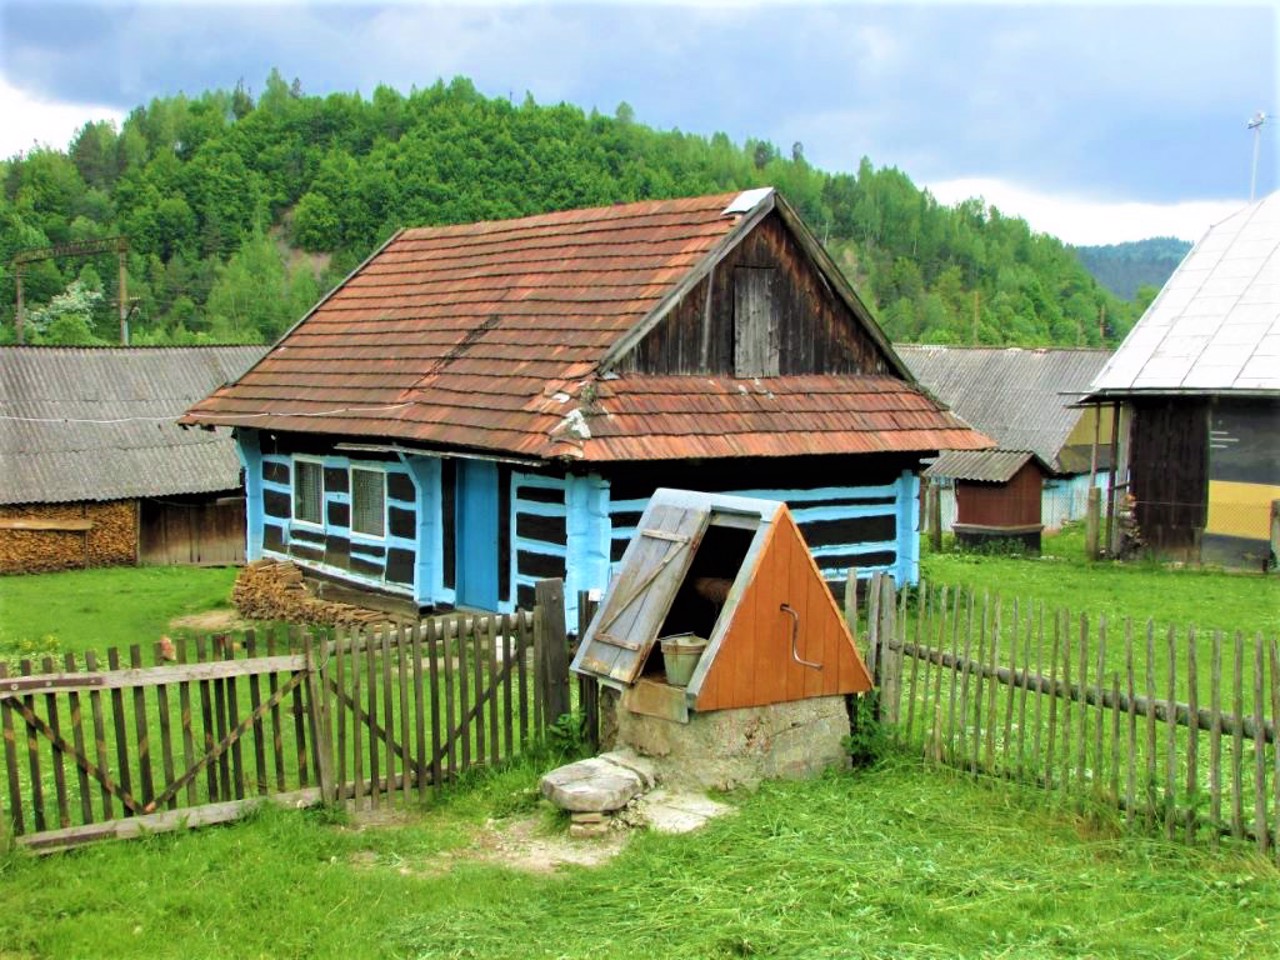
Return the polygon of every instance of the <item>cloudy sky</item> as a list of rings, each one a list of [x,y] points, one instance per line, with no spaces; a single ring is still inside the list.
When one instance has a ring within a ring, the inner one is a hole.
[[[1280,16],[1272,0],[1245,0],[1237,4],[1060,2],[1054,4],[786,2],[415,3],[381,0],[192,3],[186,0],[0,0],[0,157],[42,142],[60,146],[90,117],[120,118],[152,97],[244,84],[258,91],[273,65],[309,93],[427,86],[440,77],[469,76],[484,93],[612,110],[626,100],[640,121],[662,129],[769,139],[786,151],[800,141],[810,162],[825,169],[853,171],[864,154],[877,165],[895,165],[946,203],[977,195],[1072,243],[1101,243],[1170,233],[1191,240],[1248,200],[1255,137],[1244,125],[1257,110],[1280,114]],[[1277,188],[1278,118],[1262,127],[1257,174],[1259,196]]]

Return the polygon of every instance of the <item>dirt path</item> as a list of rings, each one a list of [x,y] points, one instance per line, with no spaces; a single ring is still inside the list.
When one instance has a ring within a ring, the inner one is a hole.
[[[170,621],[170,628],[176,630],[188,630],[198,633],[215,633],[246,629],[251,625],[241,618],[233,607],[228,609],[213,610],[175,618]]]

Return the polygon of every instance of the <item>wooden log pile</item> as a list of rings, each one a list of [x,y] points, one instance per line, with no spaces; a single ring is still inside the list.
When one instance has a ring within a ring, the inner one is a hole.
[[[31,573],[135,563],[137,555],[137,500],[14,505],[0,506],[0,573]]]
[[[320,625],[358,625],[386,621],[385,613],[348,604],[323,600],[311,595],[301,571],[291,562],[263,559],[248,564],[238,577],[232,592],[232,600],[242,617],[252,620],[273,620]]]

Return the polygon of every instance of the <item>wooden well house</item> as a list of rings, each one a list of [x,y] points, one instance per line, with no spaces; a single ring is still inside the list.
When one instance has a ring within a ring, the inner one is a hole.
[[[872,683],[845,621],[787,506],[781,502],[662,488],[651,497],[614,578],[580,644],[571,668],[621,692],[620,709],[686,723],[692,712],[720,711],[865,692]],[[693,637],[707,642],[686,684],[676,679],[663,639]]]

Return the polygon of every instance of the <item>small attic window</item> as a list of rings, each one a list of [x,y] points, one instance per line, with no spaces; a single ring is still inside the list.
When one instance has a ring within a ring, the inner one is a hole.
[[[777,316],[775,292],[776,271],[771,268],[739,267],[734,270],[734,376],[741,378],[777,376],[780,372],[779,327]]]

